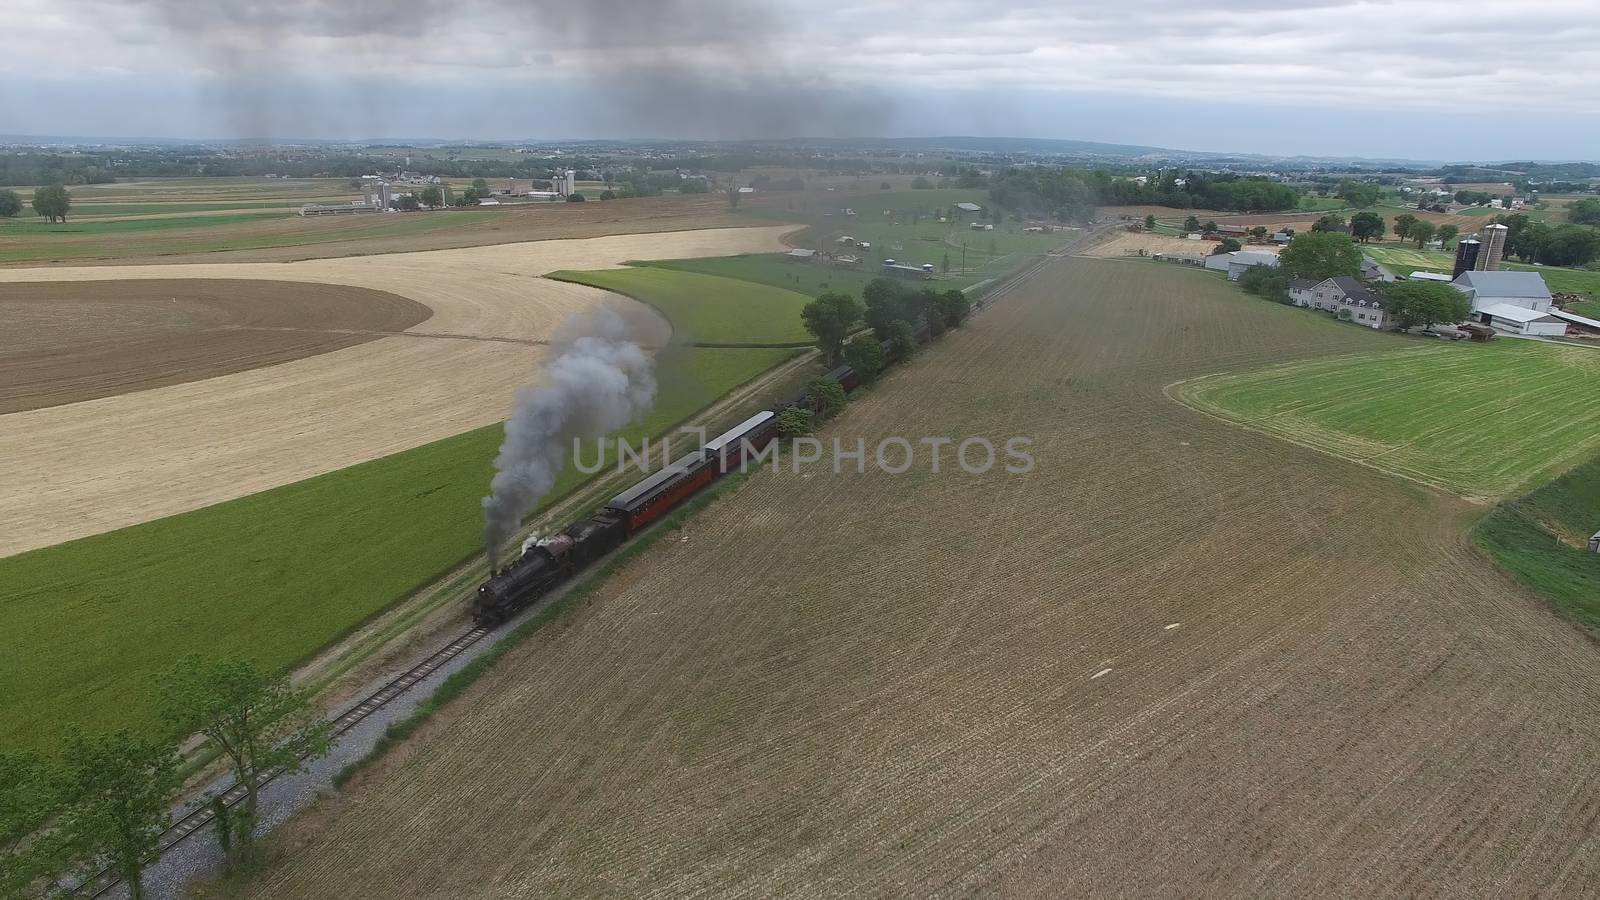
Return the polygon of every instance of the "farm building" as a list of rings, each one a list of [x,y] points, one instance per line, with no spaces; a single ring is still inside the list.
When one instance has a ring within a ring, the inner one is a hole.
[[[1507,305],[1543,312],[1548,311],[1552,304],[1551,294],[1541,275],[1534,272],[1512,271],[1487,271],[1475,270],[1462,273],[1451,283],[1468,296],[1474,312],[1486,310],[1491,307]]]
[[[1370,256],[1363,256],[1361,267],[1361,276],[1370,281],[1392,282],[1397,280],[1393,273]]]
[[[1451,277],[1442,273],[1438,273],[1419,271],[1413,271],[1407,278],[1414,281],[1434,281],[1448,283],[1452,281]]]
[[[1530,336],[1564,336],[1568,323],[1548,312],[1510,304],[1498,304],[1485,308],[1473,310],[1481,323],[1487,324],[1502,332]]]
[[[1552,308],[1548,313],[1567,323],[1567,334],[1574,336],[1600,336],[1600,321],[1558,309]]]
[[[862,257],[851,255],[843,255],[834,258],[833,263],[836,268],[845,269],[859,269],[863,263]]]
[[[924,264],[920,266],[896,263],[894,259],[884,259],[882,266],[884,274],[898,277],[922,280],[932,279],[934,275],[934,266],[930,264]]]
[[[383,211],[380,207],[363,201],[354,201],[347,204],[324,204],[312,203],[303,205],[299,213],[302,217],[347,214],[374,213]]]
[[[1203,267],[1205,263],[1205,257],[1166,253],[1155,253],[1150,257],[1157,261],[1196,267]]]
[[[982,211],[983,207],[977,204],[969,202],[963,202],[955,204],[955,209],[968,213],[977,213]]]
[[[1249,267],[1257,265],[1277,266],[1279,261],[1277,254],[1263,251],[1246,251],[1242,250],[1208,256],[1205,261],[1205,268],[1226,273],[1230,281],[1237,281]]]
[[[788,251],[785,255],[785,259],[790,262],[807,263],[812,262],[816,254],[815,250],[800,248],[796,248]]]
[[[1290,243],[1293,239],[1293,234],[1281,231],[1272,234],[1270,238],[1272,242],[1282,245]]]

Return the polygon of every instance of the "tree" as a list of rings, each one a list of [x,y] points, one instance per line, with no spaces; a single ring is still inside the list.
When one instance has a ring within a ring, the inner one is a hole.
[[[738,187],[731,185],[726,190],[726,197],[730,210],[737,211],[739,207],[741,199],[741,195]]]
[[[599,199],[602,201],[607,201],[616,199],[616,193],[611,190],[604,190],[599,195]]]
[[[1459,233],[1459,227],[1453,224],[1445,224],[1439,226],[1437,230],[1436,235],[1440,241],[1442,249],[1449,249],[1451,242],[1455,240]]]
[[[456,206],[470,206],[476,204],[482,197],[476,188],[469,187],[463,191],[461,195],[456,202]]]
[[[1337,232],[1309,232],[1298,236],[1279,253],[1280,267],[1291,277],[1307,278],[1319,281],[1331,277],[1356,275],[1360,272],[1361,252],[1349,235]]]
[[[1289,303],[1288,289],[1291,276],[1280,267],[1261,265],[1254,265],[1246,268],[1238,282],[1242,289],[1252,294],[1281,303]]]
[[[13,190],[0,190],[0,218],[11,218],[17,216],[21,211],[23,206],[20,196]]]
[[[1420,220],[1411,224],[1407,234],[1408,238],[1415,241],[1417,248],[1422,248],[1433,237],[1436,227],[1432,222],[1425,220]]]
[[[1152,214],[1147,214],[1144,220],[1144,228],[1148,231],[1154,231],[1157,226],[1157,222],[1156,217]]]
[[[413,211],[419,209],[421,205],[417,197],[410,194],[397,197],[395,204],[398,209],[405,211]]]
[[[471,187],[476,191],[479,197],[487,197],[491,193],[487,182],[485,178],[480,177],[472,179]]]
[[[1218,230],[1218,224],[1213,220],[1209,220],[1204,223],[1200,230],[1206,233],[1216,233]]]
[[[57,221],[64,223],[71,204],[71,196],[64,186],[58,183],[39,188],[34,193],[31,205],[37,214],[46,218],[53,223]]]
[[[1577,224],[1600,225],[1600,199],[1594,198],[1586,198],[1574,202],[1568,205],[1567,212],[1569,222]],[[0,215],[4,215],[4,199],[0,196]]]
[[[938,317],[949,327],[953,328],[961,325],[970,313],[971,309],[971,304],[965,293],[961,290],[951,289],[938,294],[934,307]]]
[[[914,331],[908,322],[902,320],[891,323],[885,338],[889,343],[889,353],[894,359],[902,362],[908,359],[915,353],[916,343]]]
[[[327,753],[330,743],[328,723],[319,715],[308,694],[292,687],[285,676],[268,674],[251,661],[233,656],[208,663],[195,654],[182,658],[172,669],[157,678],[157,712],[172,735],[180,740],[197,733],[203,737],[206,748],[227,759],[239,784],[246,792],[234,817],[234,861],[246,861],[253,855],[259,791],[266,777],[274,770],[298,773],[311,760]]]
[[[813,336],[830,365],[837,365],[841,356],[843,341],[865,313],[860,302],[850,295],[836,292],[827,292],[807,304],[802,311],[802,317],[806,328]]]
[[[1340,182],[1336,196],[1346,200],[1353,206],[1364,208],[1374,205],[1382,194],[1379,185],[1360,182],[1351,179]]]
[[[819,414],[823,419],[829,418],[841,411],[847,403],[847,398],[842,385],[830,378],[821,375],[808,383],[806,390],[808,396],[814,406],[820,407]]]
[[[814,428],[815,418],[811,410],[800,407],[789,407],[779,414],[776,421],[776,427],[780,435],[791,438],[811,433]]]
[[[0,752],[0,897],[21,897],[40,878],[57,874],[62,866],[61,847],[57,835],[40,833],[60,808],[59,780],[46,757],[34,751]]]
[[[1264,226],[1258,226],[1251,227],[1249,231],[1250,236],[1258,240],[1264,239],[1268,233],[1268,229]]]
[[[442,191],[438,185],[429,185],[420,192],[418,199],[421,204],[430,207],[440,207],[443,203],[443,196]]]
[[[1377,213],[1369,211],[1362,211],[1351,216],[1349,223],[1352,237],[1358,241],[1364,243],[1374,238],[1382,238],[1386,230],[1386,224],[1382,216]]]
[[[946,275],[950,270],[950,258],[948,252],[945,252],[942,257],[941,264],[941,272]]]
[[[1383,284],[1382,290],[1387,299],[1387,312],[1390,319],[1396,326],[1404,330],[1419,326],[1427,327],[1435,323],[1454,323],[1464,319],[1470,314],[1470,303],[1465,294],[1448,283],[1424,281],[1405,281]]]
[[[934,188],[933,182],[924,176],[916,176],[911,183],[912,190],[930,190]]]
[[[1242,245],[1237,239],[1231,238],[1223,238],[1213,250],[1210,255],[1219,255],[1225,253],[1237,251],[1242,249]]]
[[[176,752],[171,745],[137,736],[125,730],[93,737],[75,729],[68,732],[63,743],[60,776],[61,791],[68,804],[60,819],[59,834],[71,857],[78,862],[85,875],[91,874],[104,859],[127,883],[131,899],[140,900],[144,896],[142,876],[146,863],[158,854],[160,836],[170,822],[169,808],[179,783]]]
[[[1312,231],[1317,232],[1340,231],[1344,229],[1346,223],[1343,216],[1333,213],[1329,213],[1320,217],[1312,226]]]
[[[1193,215],[1189,215],[1184,221],[1183,225],[1185,232],[1194,232],[1199,230],[1200,226],[1199,220]]]
[[[586,198],[582,193],[575,192],[566,196],[565,201],[569,203],[585,202]]]
[[[864,319],[880,340],[887,339],[892,325],[896,322],[911,322],[916,317],[910,302],[911,293],[903,283],[890,278],[878,277],[868,283],[862,293],[865,307]]]
[[[879,341],[873,335],[862,335],[851,340],[844,350],[844,360],[860,377],[865,382],[874,380],[885,366],[883,351]]]
[[[1539,227],[1529,229],[1534,245],[1534,258],[1545,265],[1569,266],[1584,266],[1600,255],[1600,232],[1584,226],[1566,224],[1550,228],[1539,223],[1533,223]]]
[[[1418,221],[1417,217],[1408,213],[1396,216],[1393,230],[1396,236],[1404,241],[1408,236],[1409,230],[1411,225]]]

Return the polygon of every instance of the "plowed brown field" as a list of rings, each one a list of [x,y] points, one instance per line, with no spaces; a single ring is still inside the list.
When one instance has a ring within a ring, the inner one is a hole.
[[[175,279],[119,282],[0,283],[0,316],[9,326],[0,336],[0,414],[58,405],[239,372],[352,346],[411,328],[432,314],[425,305],[389,293],[347,286],[235,280]]]
[[[759,474],[614,577],[566,623],[533,637],[418,737],[407,756],[288,843],[295,848],[256,882],[255,896],[941,896],[978,893],[1044,896],[1515,896],[1600,892],[1600,655],[1589,641],[1500,574],[1462,538],[1474,512],[1464,501],[1223,423],[1167,400],[1162,387],[1181,378],[1324,354],[1382,350],[1399,342],[1245,296],[1206,275],[1141,262],[1061,260],[850,408],[827,437],[1032,436],[1038,469],[1022,475],[932,475],[925,459],[907,475]]]

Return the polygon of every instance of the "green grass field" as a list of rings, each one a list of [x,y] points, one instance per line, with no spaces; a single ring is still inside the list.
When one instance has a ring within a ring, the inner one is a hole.
[[[0,237],[45,234],[122,234],[162,230],[202,228],[258,221],[270,218],[282,218],[289,214],[279,211],[259,211],[255,212],[226,212],[215,215],[139,218],[88,222],[74,221],[70,214],[67,223],[50,223],[38,218],[17,220],[0,224]]]
[[[1600,556],[1586,551],[1586,540],[1600,528],[1600,459],[1595,459],[1526,495],[1501,504],[1480,523],[1475,533],[1476,540],[1500,565],[1533,590],[1549,598],[1559,609],[1591,630],[1600,629]]]
[[[565,271],[552,273],[548,277],[585,284],[620,293],[658,309],[672,324],[675,340],[702,344],[751,346],[772,345],[808,345],[812,339],[801,323],[800,312],[810,298],[805,294],[761,284],[693,272],[641,266],[623,269],[582,272]]]
[[[639,262],[634,265],[697,273],[763,284],[805,294],[813,297],[828,291],[841,291],[858,296],[868,283],[880,274],[872,267],[864,266],[858,270],[839,269],[824,261],[802,264],[787,262],[781,254],[755,254],[740,256]],[[953,275],[937,279],[930,285],[939,289],[964,288],[980,280],[977,276]]]
[[[1176,396],[1194,406],[1249,426],[1393,473],[1449,488],[1466,496],[1506,496],[1550,478],[1600,448],[1600,351],[1501,338],[1489,344],[1449,344],[1277,366],[1251,373],[1192,381],[1175,389]]]
[[[0,560],[0,702],[0,747],[47,744],[61,723],[75,720],[95,729],[147,724],[146,679],[186,652],[248,655],[271,667],[290,666],[478,551],[481,543],[480,501],[503,430],[498,424],[322,476],[200,510]],[[789,350],[675,348],[659,358],[660,395],[646,420],[622,433],[632,440],[663,433],[737,386],[793,355]],[[569,466],[549,500],[563,496],[588,478]]]

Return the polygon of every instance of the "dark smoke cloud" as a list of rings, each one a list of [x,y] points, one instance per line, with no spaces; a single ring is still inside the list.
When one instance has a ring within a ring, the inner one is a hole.
[[[496,473],[483,503],[485,518],[484,542],[493,570],[499,552],[557,480],[565,465],[567,450],[576,439],[591,439],[620,429],[647,411],[657,393],[652,358],[636,343],[628,339],[630,330],[621,316],[606,308],[574,315],[558,330],[552,349],[554,356],[535,382],[517,389],[513,413],[505,424],[505,438],[495,462]]]
[[[371,128],[388,105],[381,89],[354,79],[336,87],[326,102],[310,104],[273,89],[284,78],[295,77],[348,49],[393,53],[400,61],[421,42],[441,40],[447,29],[483,27],[494,33],[475,44],[462,43],[453,64],[471,67],[481,55],[497,68],[522,67],[546,84],[575,84],[603,99],[588,115],[588,126],[617,137],[769,138],[874,134],[886,128],[889,105],[878,91],[836,84],[826,74],[827,60],[801,71],[785,63],[779,45],[784,39],[783,17],[759,0],[399,0],[143,0],[143,5],[220,79],[220,100],[239,137],[293,136],[293,130],[341,116]],[[536,119],[540,98],[530,92],[527,103],[508,108],[502,128],[532,134],[549,125]],[[426,116],[419,116],[418,131],[426,131]],[[517,62],[492,61],[508,53]]]

